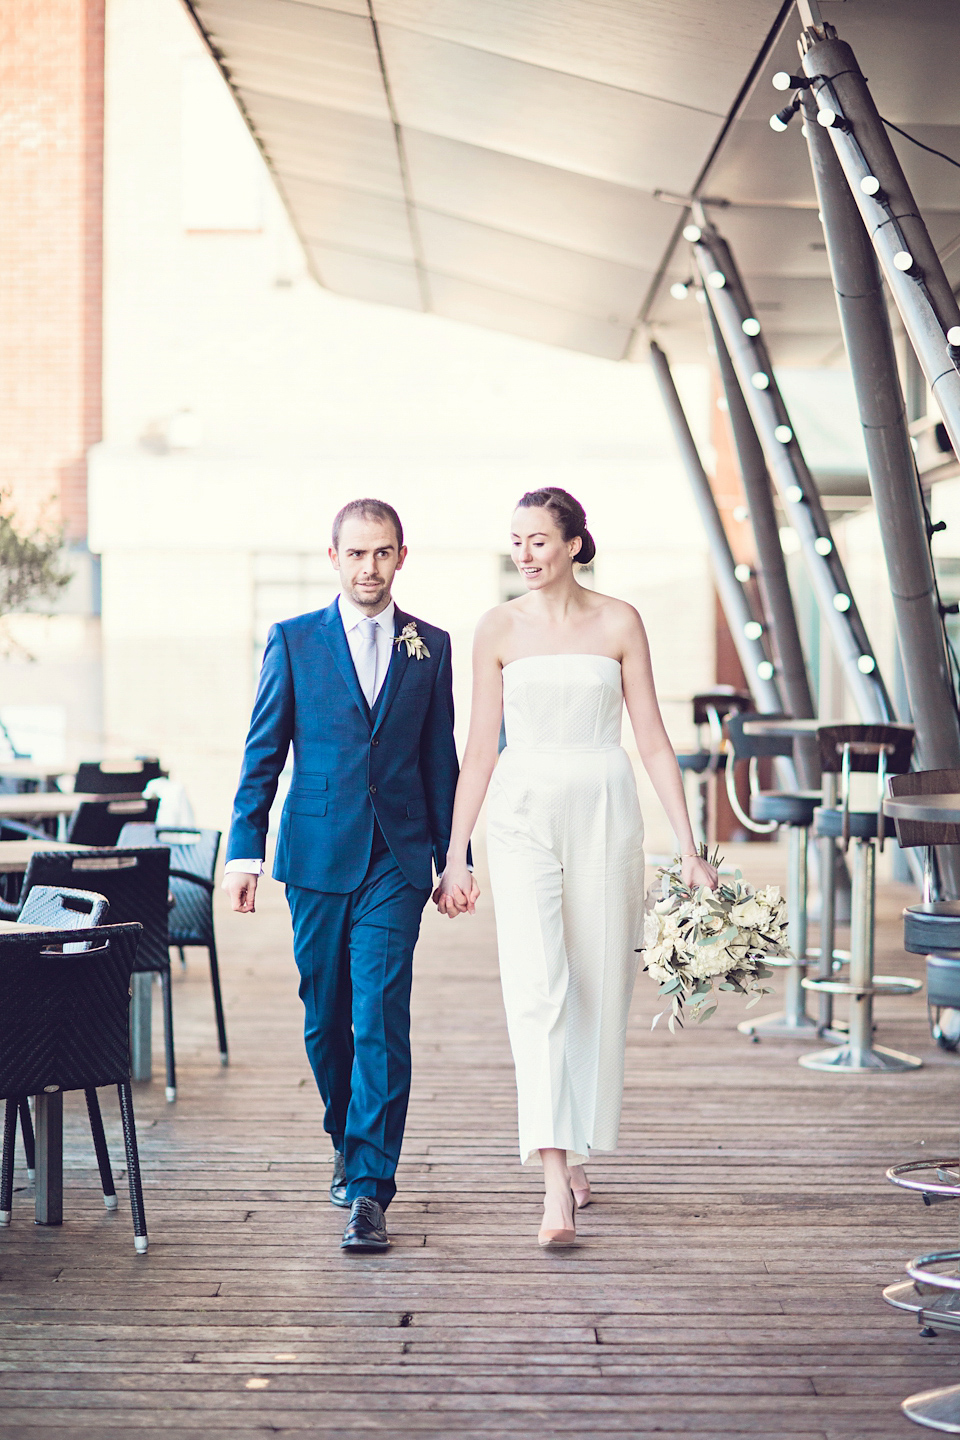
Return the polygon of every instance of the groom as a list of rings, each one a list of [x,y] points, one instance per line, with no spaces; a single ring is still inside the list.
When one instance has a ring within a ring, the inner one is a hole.
[[[345,505],[334,521],[330,559],[340,576],[341,594],[328,608],[275,624],[269,634],[232,817],[224,883],[236,911],[253,913],[271,805],[292,743],[294,772],[280,820],[273,874],[286,885],[305,1012],[305,1045],[325,1107],[324,1123],[335,1150],[331,1201],[351,1211],[341,1242],[344,1249],[383,1250],[389,1245],[384,1212],[396,1191],[394,1176],[401,1146],[410,1086],[409,1006],[413,958],[423,907],[432,890],[431,860],[439,875],[445,863],[458,770],[453,734],[451,650],[448,634],[401,611],[391,597],[392,581],[407,557],[399,515],[385,502],[365,498]]]

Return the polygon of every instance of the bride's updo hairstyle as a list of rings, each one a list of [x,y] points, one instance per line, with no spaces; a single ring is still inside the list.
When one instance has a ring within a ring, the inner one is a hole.
[[[593,538],[586,526],[586,516],[583,506],[568,492],[558,487],[551,486],[527,492],[520,499],[517,508],[543,508],[550,512],[565,541],[580,537],[582,544],[574,559],[575,563],[587,565],[595,558],[596,546]]]

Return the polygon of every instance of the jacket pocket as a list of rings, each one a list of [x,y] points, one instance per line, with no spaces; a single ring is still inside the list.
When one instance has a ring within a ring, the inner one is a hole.
[[[326,791],[328,787],[327,775],[312,772],[298,771],[295,776],[290,789],[299,794],[304,792],[321,791]]]
[[[285,812],[310,816],[325,816],[327,812],[327,799],[314,792],[303,792],[299,790],[295,793],[289,793],[284,807]]]

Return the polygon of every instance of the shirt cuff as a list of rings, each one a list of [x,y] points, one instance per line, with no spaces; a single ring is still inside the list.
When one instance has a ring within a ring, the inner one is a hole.
[[[260,877],[263,873],[264,861],[257,859],[234,859],[227,862],[224,867],[224,874],[237,873],[245,873]]]

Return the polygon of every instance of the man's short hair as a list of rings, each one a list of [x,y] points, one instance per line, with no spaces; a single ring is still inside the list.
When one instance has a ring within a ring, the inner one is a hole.
[[[346,519],[355,516],[368,520],[379,520],[393,525],[397,538],[398,550],[403,547],[403,529],[398,513],[389,503],[373,498],[363,498],[349,502],[341,508],[334,519],[332,531],[332,543],[335,550],[339,550],[339,539],[342,526]]]

